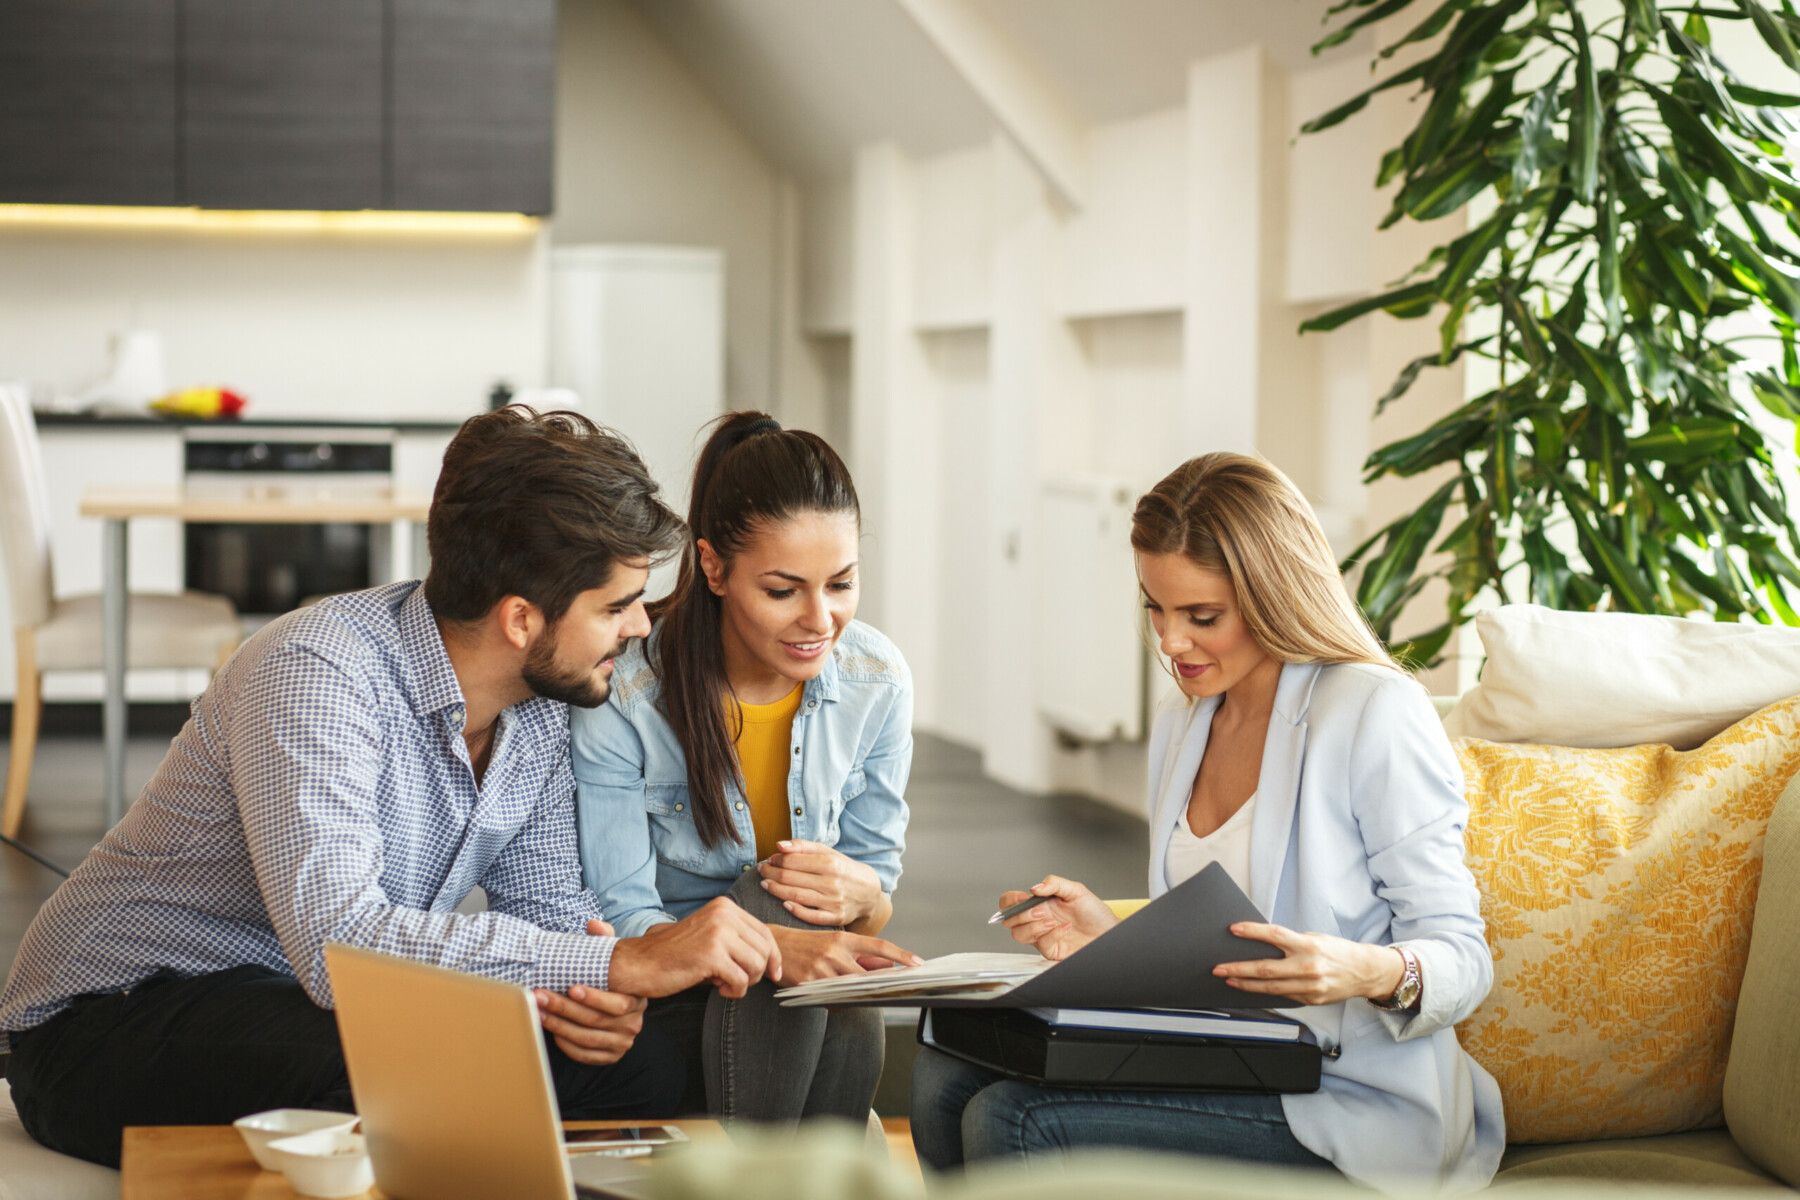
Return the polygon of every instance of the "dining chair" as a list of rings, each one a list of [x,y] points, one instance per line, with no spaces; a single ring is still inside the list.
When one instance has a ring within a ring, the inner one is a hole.
[[[49,497],[35,420],[23,389],[0,385],[0,542],[12,612],[17,668],[17,688],[13,703],[12,736],[4,799],[0,807],[0,832],[15,837],[22,822],[42,712],[42,679],[48,671],[98,670],[103,668],[101,602],[99,594],[55,598]],[[235,607],[225,597],[195,592],[177,594],[133,593],[128,604],[128,669],[218,669],[241,641],[242,629]]]

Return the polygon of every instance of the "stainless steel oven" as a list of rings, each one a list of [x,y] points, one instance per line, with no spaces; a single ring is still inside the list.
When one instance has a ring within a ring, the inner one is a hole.
[[[316,596],[368,587],[386,578],[391,530],[385,525],[351,524],[274,525],[249,523],[188,523],[185,528],[185,586],[226,596],[250,619],[272,617]],[[363,495],[386,495],[393,487],[394,434],[388,429],[260,426],[192,426],[184,438],[184,483],[189,495],[221,499],[245,499],[278,493],[292,499],[348,499]]]

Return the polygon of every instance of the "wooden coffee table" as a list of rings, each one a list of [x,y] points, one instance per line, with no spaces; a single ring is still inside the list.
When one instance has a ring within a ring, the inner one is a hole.
[[[297,1196],[280,1173],[263,1171],[251,1156],[236,1128],[229,1126],[128,1127],[124,1132],[121,1171],[121,1200],[289,1200]],[[726,1136],[718,1121],[702,1119],[649,1122],[617,1121],[566,1122],[565,1129],[612,1128],[635,1124],[670,1124],[683,1128],[696,1143]],[[367,1196],[380,1197],[379,1189],[372,1189]]]

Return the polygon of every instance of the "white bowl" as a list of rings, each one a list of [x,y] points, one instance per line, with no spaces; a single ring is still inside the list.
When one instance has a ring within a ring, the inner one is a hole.
[[[363,1135],[337,1130],[322,1130],[274,1141],[268,1147],[293,1190],[303,1196],[330,1198],[358,1196],[368,1191],[375,1182]]]
[[[275,1109],[245,1116],[234,1122],[252,1155],[264,1170],[278,1171],[280,1167],[273,1156],[267,1152],[267,1146],[273,1141],[322,1130],[351,1130],[359,1119],[355,1113],[300,1109]]]

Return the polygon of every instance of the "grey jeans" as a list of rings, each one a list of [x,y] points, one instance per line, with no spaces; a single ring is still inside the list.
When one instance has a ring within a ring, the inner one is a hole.
[[[838,1117],[864,1124],[883,1068],[885,1028],[878,1009],[781,1008],[775,998],[775,985],[766,980],[754,986],[742,1000],[726,1000],[707,984],[650,1003],[646,1018],[671,1036],[684,1053],[690,1072],[684,1111],[700,1110],[732,1121],[786,1122],[815,1117]],[[761,888],[759,872],[745,871],[727,895],[752,915],[768,924],[822,930],[796,918]]]

